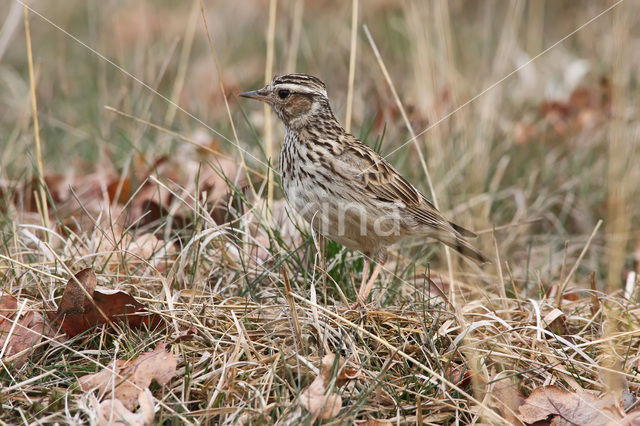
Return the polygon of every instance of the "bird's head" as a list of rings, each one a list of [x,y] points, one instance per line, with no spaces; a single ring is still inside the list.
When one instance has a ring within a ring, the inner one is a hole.
[[[270,105],[274,111],[287,126],[294,129],[306,126],[315,118],[319,119],[333,117],[329,104],[325,84],[316,77],[299,73],[275,77],[270,84],[261,89],[242,93],[239,96],[262,101]]]

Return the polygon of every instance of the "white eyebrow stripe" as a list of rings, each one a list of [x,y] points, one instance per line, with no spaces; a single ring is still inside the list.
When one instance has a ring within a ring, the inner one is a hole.
[[[326,90],[313,89],[299,84],[283,83],[279,83],[275,85],[276,90],[282,89],[286,89],[294,92],[312,94],[321,94],[327,96]]]

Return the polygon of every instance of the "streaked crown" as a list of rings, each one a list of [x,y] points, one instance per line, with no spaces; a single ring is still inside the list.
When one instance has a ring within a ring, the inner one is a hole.
[[[317,77],[301,73],[297,73],[280,76],[275,76],[270,85],[274,87],[287,89],[303,93],[320,94],[326,97],[327,93],[325,84]]]
[[[297,73],[275,77],[270,84],[261,89],[248,92],[241,93],[240,96],[268,103],[288,128],[300,129],[305,127],[323,124],[336,121],[330,107],[325,84],[318,78],[307,74]]]

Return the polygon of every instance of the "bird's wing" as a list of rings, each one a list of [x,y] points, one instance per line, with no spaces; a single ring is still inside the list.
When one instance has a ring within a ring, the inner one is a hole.
[[[354,138],[344,149],[339,158],[349,166],[348,172],[354,180],[360,183],[363,193],[373,198],[402,206],[401,208],[411,215],[420,223],[433,228],[434,230],[455,233],[455,231],[449,223],[425,196],[419,192],[416,188],[398,173],[384,158]]]
[[[356,139],[352,137],[344,143],[340,143],[339,151],[334,152],[338,160],[335,164],[331,166],[333,172],[350,182],[353,189],[363,195],[385,202],[394,203],[403,211],[411,216],[420,224],[426,227],[425,234],[435,238],[457,251],[480,264],[487,262],[487,258],[464,239],[476,234],[450,222],[412,185],[405,179],[382,157]]]

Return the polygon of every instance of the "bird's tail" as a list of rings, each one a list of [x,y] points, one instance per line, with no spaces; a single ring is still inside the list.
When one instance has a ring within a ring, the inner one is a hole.
[[[464,237],[467,238],[477,238],[477,234],[463,227],[452,222],[449,222],[449,224],[453,229]]]
[[[446,238],[440,239],[443,243],[452,248],[464,256],[474,261],[479,264],[483,264],[489,262],[489,259],[487,258],[479,251],[468,242],[459,234],[459,233],[453,234],[455,235],[450,235]]]

